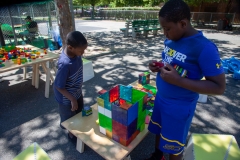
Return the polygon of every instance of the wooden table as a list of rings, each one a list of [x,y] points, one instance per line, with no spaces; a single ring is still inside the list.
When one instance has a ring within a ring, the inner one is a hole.
[[[15,64],[10,60],[9,61],[4,63],[5,65],[5,67],[0,68],[0,73],[3,73],[12,70],[20,68],[23,68],[24,70],[24,79],[26,79],[26,67],[28,66],[32,66],[33,70],[32,79],[32,85],[35,86],[36,89],[38,89],[39,85],[39,65],[41,65],[42,66],[44,71],[46,74],[45,93],[45,97],[47,98],[49,97],[50,79],[50,78],[54,81],[53,76],[50,72],[50,68],[49,63],[54,59],[56,59],[60,56],[57,54],[55,54],[48,51],[46,55],[45,55],[41,58],[36,58],[36,59],[21,65]],[[36,47],[29,45],[23,45],[25,46],[20,45],[16,47],[23,48],[30,48],[33,50],[37,50],[43,53],[43,50],[40,49]]]
[[[82,117],[81,113],[80,113],[65,121],[62,124],[65,128],[77,137],[77,144],[76,149],[81,153],[83,153],[84,149],[84,144],[88,145],[91,148],[105,159],[115,160],[119,160],[123,159],[125,160],[130,159],[130,156],[128,156],[133,149],[143,140],[148,133],[148,124],[145,125],[145,129],[141,132],[138,135],[130,144],[126,147],[115,141],[111,139],[110,139],[101,133],[100,132],[99,125],[95,122],[98,118],[98,114],[97,103],[90,107],[92,107],[93,113],[92,115],[86,117]],[[135,81],[129,85],[136,86],[138,85],[138,80]],[[150,84],[154,86],[156,85],[156,81],[151,81]]]
[[[84,149],[84,144],[88,145],[91,148],[105,159],[113,160],[130,159],[129,153],[142,141],[147,134],[148,132],[148,125],[146,125],[144,130],[138,134],[138,136],[126,147],[115,141],[106,137],[106,136],[101,133],[100,134],[99,125],[95,122],[98,118],[98,114],[97,103],[90,107],[92,107],[93,113],[92,115],[86,117],[82,117],[82,113],[80,113],[65,121],[62,124],[64,127],[77,137],[77,142],[76,149],[81,153],[83,153]]]

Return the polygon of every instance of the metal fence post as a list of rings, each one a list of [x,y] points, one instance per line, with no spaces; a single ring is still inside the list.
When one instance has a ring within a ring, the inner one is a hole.
[[[50,5],[47,1],[46,3],[47,7],[48,18],[50,31],[52,28],[53,30],[52,26],[51,13],[50,9]]]
[[[33,20],[35,16],[34,17],[33,7],[33,3],[31,6],[30,4],[30,9]]]
[[[212,23],[212,14],[211,12],[210,20],[209,24]]]
[[[20,15],[20,12],[19,7],[17,5],[18,13],[19,17],[20,16],[20,23],[23,24],[22,19],[22,15]]]
[[[15,30],[14,24],[13,23],[11,11],[9,6],[7,7],[10,19],[11,25],[13,30],[14,40],[16,46],[17,44],[17,40]]]
[[[232,20],[232,24],[233,24],[235,19],[235,14],[236,14],[235,12]]]

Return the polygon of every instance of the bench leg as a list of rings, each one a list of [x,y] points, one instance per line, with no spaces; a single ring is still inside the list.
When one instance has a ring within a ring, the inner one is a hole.
[[[136,38],[136,33],[133,28],[132,33],[132,38]]]
[[[146,39],[148,36],[148,31],[144,31],[144,32],[143,34]]]
[[[123,159],[124,160],[131,160],[131,158],[129,154],[128,156]]]
[[[77,137],[77,141],[76,150],[77,150],[81,153],[85,152],[84,151],[84,143],[78,138]]]
[[[153,35],[156,36],[157,34],[157,30],[153,30]]]

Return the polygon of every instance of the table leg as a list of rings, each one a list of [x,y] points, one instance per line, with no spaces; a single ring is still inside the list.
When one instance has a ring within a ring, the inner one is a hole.
[[[28,68],[24,67],[23,70],[23,78],[25,81],[26,77],[26,69]]]
[[[36,68],[35,70],[36,66],[35,63],[32,67],[32,85],[35,86],[35,72]]]
[[[47,73],[47,68],[45,63],[41,63],[42,66],[45,73]],[[53,83],[54,81],[54,79],[52,74],[50,72],[50,77],[52,81]],[[48,67],[49,69],[50,71],[50,67]]]
[[[39,87],[39,64],[36,64],[35,69],[35,88],[38,89]]]
[[[56,75],[57,72],[57,69],[55,65],[55,62],[53,60],[51,61],[53,68],[53,69]]]
[[[49,94],[50,82],[50,70],[49,61],[47,61],[46,64],[46,72],[45,70],[46,75],[45,90],[45,97],[48,98],[49,98]]]
[[[81,153],[85,152],[84,151],[84,143],[78,138],[77,137],[77,141],[76,150],[77,150]]]

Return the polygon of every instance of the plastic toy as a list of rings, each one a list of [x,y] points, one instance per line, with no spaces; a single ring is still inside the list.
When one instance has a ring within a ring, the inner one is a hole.
[[[88,106],[84,106],[82,112],[82,116],[88,116],[92,114],[92,108]]]
[[[12,60],[13,63],[16,64],[20,65],[29,62],[31,62],[31,59],[34,60],[37,58],[43,57],[43,56],[47,54],[47,53],[46,49],[43,50],[44,54],[39,51],[32,50],[31,48],[17,48],[14,46],[7,46],[0,48],[0,53],[1,67],[5,67],[4,62],[8,60]]]
[[[138,134],[140,132],[144,130],[145,124],[146,110],[144,106],[147,102],[147,93],[136,89],[131,86],[117,85],[108,91],[104,93],[97,98],[98,110],[99,120],[100,132],[117,142],[127,147]]]
[[[225,74],[226,74],[230,72],[231,73],[233,73],[233,78],[239,80],[240,80],[240,60],[235,58],[236,57],[232,57],[228,59],[221,60],[221,64],[218,64],[215,66],[220,67],[222,64]]]
[[[162,67],[164,66],[164,63],[160,62],[154,62],[155,65],[161,68]]]
[[[149,72],[145,72],[141,74],[139,74],[139,78],[138,83],[143,85],[151,83],[150,82],[150,73]]]

